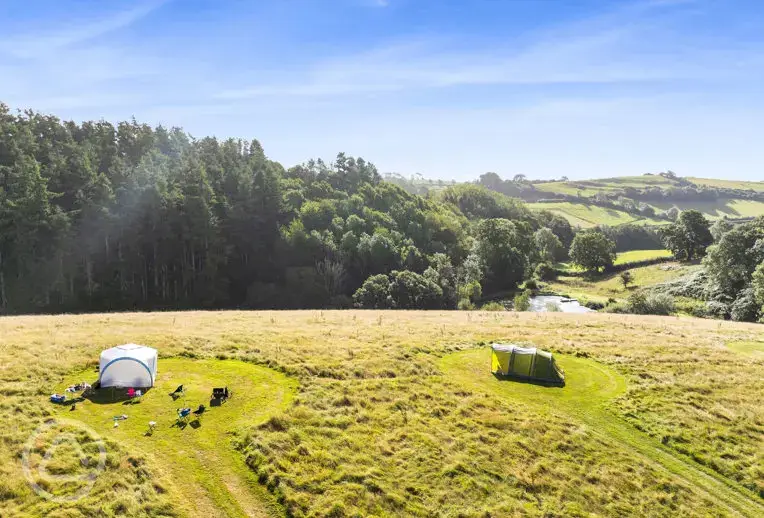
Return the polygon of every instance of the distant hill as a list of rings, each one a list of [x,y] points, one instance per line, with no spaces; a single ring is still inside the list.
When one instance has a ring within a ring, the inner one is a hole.
[[[507,181],[494,173],[486,173],[474,182],[495,191],[526,201],[532,210],[547,210],[565,217],[571,224],[584,228],[600,225],[615,226],[628,223],[641,223],[651,225],[666,224],[676,217],[679,211],[694,209],[703,212],[709,220],[725,218],[735,221],[745,221],[764,214],[764,182],[759,182],[681,177],[669,171],[664,173],[588,180],[530,181],[520,174]],[[419,177],[408,179],[400,175],[389,175],[386,179],[420,195],[434,194],[453,182],[424,179]]]

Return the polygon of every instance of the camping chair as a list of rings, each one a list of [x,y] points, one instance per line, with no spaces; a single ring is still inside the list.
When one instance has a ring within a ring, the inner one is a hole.
[[[191,413],[191,408],[181,408],[183,409],[178,409],[178,421],[181,422],[185,423],[188,417]]]
[[[228,389],[227,387],[221,387],[223,388],[217,387],[219,388],[213,388],[212,399],[222,401],[226,400],[230,397],[232,393]]]
[[[184,385],[180,385],[174,390],[176,391],[171,392],[170,395],[173,399],[174,400],[176,399],[185,393],[185,390]]]
[[[197,409],[193,411],[193,414],[199,417],[206,411],[206,407],[202,404],[201,403]]]
[[[66,401],[66,396],[64,395],[56,394],[52,394],[50,397],[50,401],[54,403],[60,404],[64,404]]]

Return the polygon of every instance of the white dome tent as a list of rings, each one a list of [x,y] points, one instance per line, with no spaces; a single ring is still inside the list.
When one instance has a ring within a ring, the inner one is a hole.
[[[122,387],[145,388],[152,387],[156,378],[157,366],[157,351],[152,348],[135,344],[124,344],[103,351],[100,356],[99,381],[100,387]]]

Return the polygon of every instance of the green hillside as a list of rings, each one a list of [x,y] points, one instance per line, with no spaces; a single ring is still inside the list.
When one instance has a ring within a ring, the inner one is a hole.
[[[628,223],[643,223],[657,225],[667,223],[654,218],[646,218],[628,213],[624,211],[601,207],[592,204],[568,202],[545,202],[543,203],[529,203],[527,206],[533,210],[546,210],[564,217],[573,225],[588,228],[600,225],[604,225],[615,226]]]
[[[764,182],[741,181],[733,180],[711,179],[692,177],[687,177],[687,179],[697,185],[701,185],[718,188],[753,190],[755,191],[764,192]]]
[[[764,214],[764,182],[759,182],[676,177],[669,175],[643,175],[587,180],[532,183],[520,191],[520,196],[527,201],[532,209],[544,208],[566,217],[571,224],[585,228],[597,225],[617,225],[639,221],[651,224],[660,224],[669,221],[663,213],[675,207],[680,211],[693,209],[702,212],[710,221],[726,217],[732,219],[753,218]],[[500,187],[505,191],[510,191],[519,185],[511,182]],[[647,216],[651,207],[655,212],[655,218]],[[549,199],[559,198],[560,202]]]
[[[645,175],[641,176],[631,176],[590,180],[550,182],[533,184],[535,188],[540,191],[561,194],[591,197],[595,195],[599,192],[611,192],[620,190],[626,187],[642,188],[651,187],[659,187],[664,188],[672,186],[677,183],[673,180],[657,175]]]

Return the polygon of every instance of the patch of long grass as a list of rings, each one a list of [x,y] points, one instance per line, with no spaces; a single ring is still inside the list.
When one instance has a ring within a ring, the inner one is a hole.
[[[188,475],[158,462],[151,454],[136,455],[124,444],[110,442],[107,469],[88,498],[60,508],[39,499],[20,476],[19,453],[32,430],[54,411],[46,397],[75,371],[95,366],[100,349],[130,341],[157,347],[163,357],[239,359],[271,368],[296,379],[300,387],[293,405],[263,423],[235,423],[233,436],[253,474],[294,515],[482,515],[543,514],[660,515],[724,514],[715,504],[680,480],[639,461],[615,442],[602,439],[574,416],[549,415],[536,407],[468,391],[444,375],[438,363],[444,355],[494,341],[524,341],[556,352],[589,357],[610,367],[626,380],[627,390],[610,405],[611,411],[652,438],[748,488],[752,495],[762,491],[764,456],[760,448],[764,425],[762,364],[721,345],[729,341],[760,341],[759,325],[683,318],[597,314],[582,316],[561,313],[374,311],[291,312],[205,312],[0,318],[0,421],[11,424],[0,429],[0,516],[89,515],[159,516],[185,513],[174,500]]]

